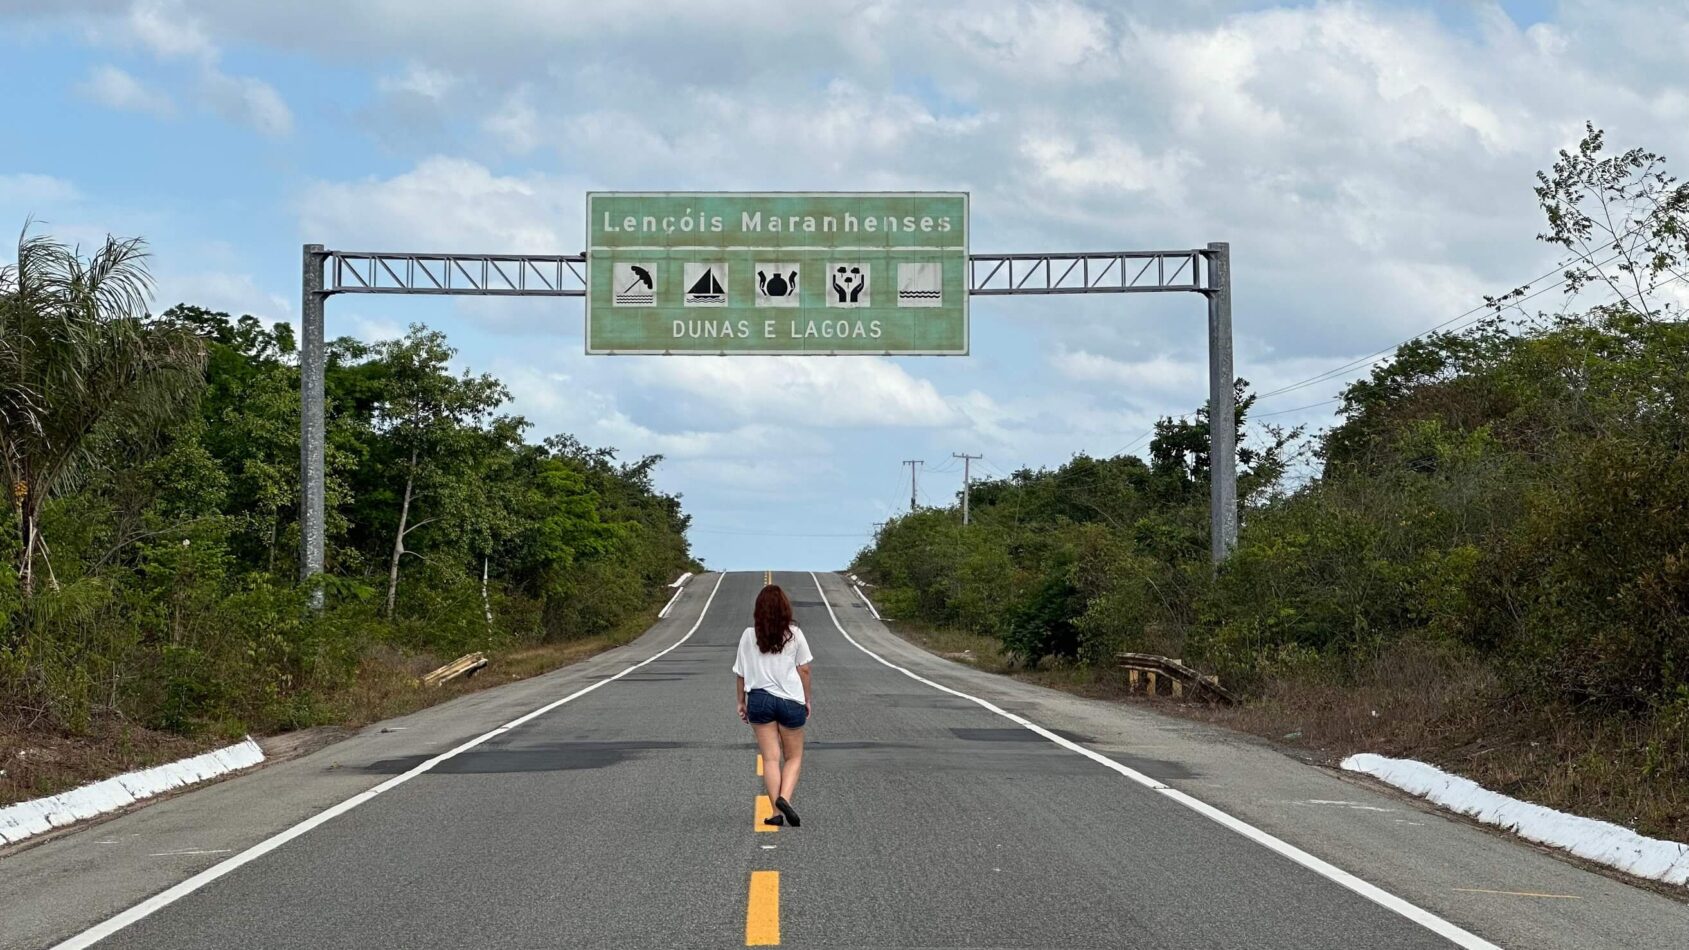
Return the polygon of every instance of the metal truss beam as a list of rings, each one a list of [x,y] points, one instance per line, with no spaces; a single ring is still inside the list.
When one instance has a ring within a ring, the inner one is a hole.
[[[585,295],[585,255],[508,255],[399,253],[348,251],[327,251],[326,293],[581,297]]]
[[[324,254],[326,272],[322,294],[410,294],[433,295],[585,297],[586,255],[437,254],[327,250]],[[1095,252],[1048,254],[970,254],[968,273],[969,293],[976,296],[1179,292],[1209,293],[1205,275],[1212,252],[1204,249]]]
[[[1204,250],[1170,250],[1033,254],[970,254],[969,277],[970,294],[977,296],[1002,295],[1186,292],[1207,292],[1201,278],[1208,252]]]

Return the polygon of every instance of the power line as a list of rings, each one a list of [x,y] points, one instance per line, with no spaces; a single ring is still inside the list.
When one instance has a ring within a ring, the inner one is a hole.
[[[1329,399],[1311,404],[1290,409],[1280,410],[1272,412],[1256,414],[1254,418],[1264,418],[1294,413],[1341,401],[1341,397],[1334,397]]]
[[[1689,274],[1679,274],[1673,271],[1674,277],[1656,281],[1637,293],[1628,295],[1618,291],[1604,305],[1610,305],[1617,302],[1631,302],[1662,286],[1684,280],[1689,280]],[[1316,377],[1258,396],[1257,401],[1282,394],[1327,380],[1357,365],[1358,361]],[[1399,347],[1448,325],[1448,321],[1434,328],[1384,351],[1374,354],[1370,359],[1370,366],[1380,362]],[[1340,396],[1317,403],[1295,409],[1256,414],[1255,418],[1262,418],[1290,413],[1341,400]],[[1521,297],[1516,303],[1521,303],[1554,289],[1565,282],[1562,281]],[[1455,328],[1461,329],[1474,324],[1478,321],[1472,320]],[[1598,266],[1616,259],[1615,256],[1593,266]],[[1465,316],[1476,311],[1469,311]]]
[[[1489,309],[1492,304],[1487,301],[1391,346],[1303,380],[1298,381],[1268,392],[1256,395],[1257,401],[1272,398],[1334,378],[1363,365],[1372,365],[1401,347],[1419,338],[1436,332],[1473,315]],[[1589,261],[1589,255],[1578,255],[1564,261],[1552,270],[1519,286],[1528,287],[1557,273],[1563,274],[1566,268],[1580,260]],[[1564,277],[1559,281],[1521,297],[1516,303],[1521,303],[1564,285],[1566,281]],[[1596,268],[1618,259],[1623,254],[1615,254],[1602,261],[1593,263]]]
[[[1114,452],[1111,457],[1117,457],[1136,447],[1155,434],[1156,428],[1152,427],[1124,446]],[[1156,422],[1157,427],[1163,419],[1178,422],[1182,422],[1195,417],[1194,411],[1176,416],[1166,417]]]

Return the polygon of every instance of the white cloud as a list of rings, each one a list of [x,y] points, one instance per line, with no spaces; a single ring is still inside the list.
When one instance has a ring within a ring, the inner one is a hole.
[[[726,418],[756,418],[800,426],[892,426],[937,427],[957,424],[964,417],[930,382],[910,375],[902,366],[880,357],[782,359],[778,358],[736,359],[678,357],[635,362],[626,376],[640,383],[672,390]]]
[[[207,100],[215,110],[229,120],[246,124],[267,137],[276,138],[286,137],[293,131],[293,114],[278,91],[267,83],[253,77],[229,75],[214,67],[207,67],[202,76],[202,89]]]
[[[1019,1],[953,9],[932,15],[930,30],[950,37],[975,64],[1016,80],[1071,81],[1079,74],[1114,72],[1118,64],[1109,54],[1108,41],[1112,31],[1104,14],[1087,5],[1061,0],[1050,2]]]
[[[221,12],[216,7],[200,9],[182,0],[134,0],[118,18],[91,20],[88,32],[93,39],[126,47],[143,49],[159,60],[191,62],[197,73],[195,87],[199,101],[226,119],[246,125],[268,137],[279,138],[292,134],[294,122],[291,110],[276,87],[253,76],[231,74],[222,67],[222,52],[205,23]],[[82,88],[83,94],[114,107],[170,115],[175,104],[162,94],[144,88],[130,75],[110,66],[98,70]]]
[[[459,78],[444,70],[413,63],[400,75],[383,75],[376,80],[377,89],[384,94],[393,95],[398,94],[415,96],[436,102],[442,101],[461,84]]]
[[[154,295],[155,309],[161,311],[179,303],[199,306],[236,315],[250,314],[268,322],[296,322],[293,304],[289,298],[264,287],[250,274],[217,271],[179,272],[172,269],[168,262],[185,258],[173,257],[156,262],[157,289]]]
[[[176,111],[174,102],[168,95],[150,88],[122,69],[109,65],[103,65],[92,70],[87,79],[77,86],[77,92],[87,98],[109,108],[125,111],[141,112],[163,117],[173,116]]]
[[[401,339],[407,334],[407,328],[396,321],[358,316],[354,315],[348,319],[353,331],[352,335],[365,342],[375,342]]]
[[[193,58],[210,61],[216,58],[218,51],[203,29],[198,19],[189,14],[183,4],[169,0],[138,0],[129,7],[126,24],[130,37],[155,55],[167,58]]]
[[[1090,189],[1135,192],[1157,189],[1182,195],[1187,168],[1200,164],[1193,157],[1180,151],[1151,158],[1138,145],[1114,135],[1103,135],[1089,147],[1081,147],[1072,137],[1059,133],[1029,133],[1022,139],[1022,152],[1033,165],[1042,179],[1058,188],[1073,191]]]
[[[38,208],[80,200],[81,195],[75,185],[68,180],[48,175],[29,173],[0,174],[0,206],[24,206],[28,208]]]
[[[314,182],[306,188],[298,203],[304,234],[311,240],[335,245],[436,251],[496,251],[550,253],[579,248],[584,200],[579,186],[540,175],[502,176],[471,160],[438,156],[422,160],[413,170],[390,178],[372,178],[351,182]]]
[[[528,101],[525,92],[519,91],[510,95],[499,109],[485,120],[483,127],[492,136],[501,142],[509,152],[520,155],[533,151],[541,142],[539,114]]]
[[[576,375],[506,362],[497,367],[497,375],[506,382],[512,393],[511,408],[531,421],[539,435],[569,431],[591,444],[615,446],[625,458],[661,453],[669,462],[660,472],[665,483],[707,487],[709,492],[730,495],[740,492],[798,488],[837,469],[829,457],[833,448],[824,437],[769,419],[740,420],[705,416],[714,425],[704,428],[673,424],[673,417],[660,419],[671,424],[663,429],[635,420],[621,405],[604,378],[615,373],[603,363],[591,364]],[[617,367],[633,361],[618,359]]]
[[[1147,359],[1127,361],[1079,350],[1061,350],[1051,358],[1052,365],[1065,376],[1076,381],[1109,383],[1149,389],[1162,393],[1186,394],[1206,385],[1207,377],[1206,365],[1195,361],[1177,359],[1169,353],[1157,354]]]

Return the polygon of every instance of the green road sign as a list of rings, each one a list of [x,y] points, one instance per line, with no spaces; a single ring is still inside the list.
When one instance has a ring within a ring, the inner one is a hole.
[[[616,193],[588,193],[586,347],[588,354],[895,354],[964,355],[969,347],[967,261],[968,199],[965,193]]]

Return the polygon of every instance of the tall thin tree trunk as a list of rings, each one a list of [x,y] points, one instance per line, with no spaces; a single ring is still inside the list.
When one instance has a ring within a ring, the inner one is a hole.
[[[413,449],[407,475],[400,516],[391,558],[389,582],[386,604],[386,618],[391,619],[394,613],[401,558],[404,551],[404,537],[407,532],[408,512],[411,502],[417,462],[417,451]]]
[[[36,546],[39,550],[43,564],[46,569],[48,578],[48,590],[55,592],[61,590],[51,563],[50,550],[38,526],[34,532]]]
[[[279,513],[272,512],[271,523],[268,541],[268,561],[267,572],[273,575],[275,571],[276,546],[280,520]]]
[[[481,582],[481,593],[486,621],[489,629],[493,627],[493,616],[491,610],[488,589],[489,556],[483,555],[483,568]]]
[[[20,512],[20,527],[22,547],[19,564],[20,573],[19,578],[22,597],[27,600],[31,597],[34,587],[33,561],[36,544],[36,516],[28,494],[24,493],[19,500]]]

